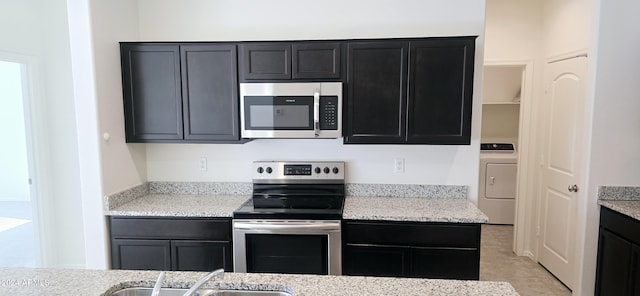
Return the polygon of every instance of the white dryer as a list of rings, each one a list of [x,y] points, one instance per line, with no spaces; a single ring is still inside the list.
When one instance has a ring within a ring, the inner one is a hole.
[[[490,224],[514,224],[515,216],[515,206],[517,177],[517,154],[514,145],[509,143],[482,143],[480,155],[480,175],[478,205],[480,210],[488,216]]]

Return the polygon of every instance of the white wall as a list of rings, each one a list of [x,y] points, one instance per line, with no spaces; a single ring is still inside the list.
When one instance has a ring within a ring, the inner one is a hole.
[[[540,41],[542,37],[542,1],[536,0],[523,0],[519,1],[507,0],[487,0],[486,23],[485,50],[485,60],[490,61],[515,61],[532,60],[538,57],[541,47]]]
[[[474,84],[474,99],[472,129],[472,144],[468,146],[453,146],[343,145],[341,140],[258,140],[242,145],[175,145],[147,144],[148,180],[153,181],[250,181],[250,162],[254,160],[277,159],[332,159],[348,161],[348,182],[370,183],[443,184],[468,185],[471,199],[476,201],[477,195],[481,103],[480,99],[484,41],[484,1],[470,0],[417,0],[400,2],[394,1],[339,1],[305,2],[290,0],[266,1],[216,1],[194,0],[185,1],[155,0],[139,0],[139,27],[141,40],[168,41],[199,40],[257,40],[415,37],[458,35],[479,35],[476,44],[476,68]],[[393,159],[400,157],[406,160],[405,174],[393,174]],[[200,172],[197,165],[200,157],[209,158],[209,171]]]
[[[590,55],[591,79],[593,83],[587,93],[592,104],[592,119],[590,164],[586,197],[587,201],[583,210],[587,213],[582,217],[584,237],[579,243],[585,247],[581,252],[583,263],[579,269],[583,272],[579,275],[580,281],[581,295],[593,295],[594,288],[599,218],[599,207],[597,203],[597,187],[605,185],[617,185],[640,186],[640,118],[637,113],[640,108],[640,85],[638,81],[640,65],[640,57],[637,52],[640,47],[640,36],[637,32],[640,22],[637,16],[640,12],[640,2],[634,0],[614,1],[599,0],[594,3],[594,16],[592,48]]]
[[[138,9],[136,1],[126,0],[105,1],[91,0],[91,19],[93,58],[95,69],[95,91],[97,102],[99,133],[94,140],[100,141],[101,165],[103,195],[115,193],[127,188],[146,182],[147,176],[145,145],[125,144],[123,98],[120,59],[119,41],[138,39]],[[102,136],[106,133],[112,138],[108,141],[103,141]]]
[[[71,36],[71,50],[73,55],[74,89],[76,100],[75,109],[78,122],[77,126],[81,179],[83,223],[85,240],[84,249],[87,268],[104,269],[108,267],[108,241],[102,201],[102,196],[142,183],[146,181],[146,162],[144,148],[139,145],[126,145],[124,139],[124,126],[118,40],[137,39],[137,2],[124,0],[112,1],[69,0],[69,28]]]
[[[545,57],[552,57],[574,51],[581,50],[586,50],[589,46],[589,42],[591,34],[591,0],[544,0],[544,27],[543,31],[544,41],[543,40]]]

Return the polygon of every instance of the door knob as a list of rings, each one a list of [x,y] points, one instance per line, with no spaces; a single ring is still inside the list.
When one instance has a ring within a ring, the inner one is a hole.
[[[568,191],[571,192],[578,192],[578,186],[576,184],[568,186]]]

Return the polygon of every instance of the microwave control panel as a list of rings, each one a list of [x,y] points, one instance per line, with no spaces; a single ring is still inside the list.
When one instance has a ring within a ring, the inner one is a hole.
[[[320,99],[320,108],[319,112],[320,118],[320,130],[337,130],[338,126],[338,96],[322,96]]]

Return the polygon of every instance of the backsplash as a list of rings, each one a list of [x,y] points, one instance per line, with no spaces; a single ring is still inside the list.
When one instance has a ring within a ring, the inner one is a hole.
[[[252,184],[247,182],[149,182],[149,194],[184,194],[191,195],[189,194],[208,195],[250,195],[252,191]]]
[[[441,198],[456,198],[467,199],[467,186],[457,185],[434,185],[390,184],[364,184],[354,183],[352,184],[346,184],[346,195],[349,196],[372,197],[421,197],[438,199]]]
[[[598,186],[598,200],[640,200],[640,186]]]

